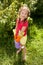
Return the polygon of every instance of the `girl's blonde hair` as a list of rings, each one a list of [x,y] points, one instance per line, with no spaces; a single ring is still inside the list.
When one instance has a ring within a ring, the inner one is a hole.
[[[24,9],[26,9],[28,13],[28,16],[30,16],[30,11],[29,7],[25,4],[23,4],[20,8],[18,12],[18,18],[20,14],[20,12]]]

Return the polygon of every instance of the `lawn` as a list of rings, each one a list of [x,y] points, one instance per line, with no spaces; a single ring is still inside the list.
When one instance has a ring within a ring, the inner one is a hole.
[[[24,62],[22,61],[22,52],[19,53],[19,55],[16,55],[16,50],[13,41],[7,41],[7,43],[4,46],[3,45],[0,47],[0,65],[43,65],[43,29],[41,28],[39,29],[37,28],[37,26],[34,25],[31,30],[34,28],[35,28],[35,30],[32,31],[30,31],[30,33],[33,37],[31,38],[28,37],[27,43],[26,43],[26,49],[27,49],[27,59],[26,59],[26,62]],[[33,33],[33,31],[35,31],[36,32],[36,35],[33,36],[34,33]],[[9,40],[13,40],[10,37]],[[38,29],[36,30],[36,29]],[[34,26],[35,26],[35,27]],[[31,32],[32,32],[32,33]]]

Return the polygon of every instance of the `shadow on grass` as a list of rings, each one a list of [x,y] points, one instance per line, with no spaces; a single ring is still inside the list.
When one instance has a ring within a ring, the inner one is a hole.
[[[11,45],[10,42],[8,45],[8,42],[5,46],[5,49],[7,54],[11,59],[12,55],[14,60],[13,65],[25,65],[25,63],[22,59],[22,51],[17,55],[16,53],[17,49],[15,47],[13,41]]]
[[[22,51],[17,55],[16,53],[16,59],[14,63],[14,65],[25,65],[25,61],[22,60]]]

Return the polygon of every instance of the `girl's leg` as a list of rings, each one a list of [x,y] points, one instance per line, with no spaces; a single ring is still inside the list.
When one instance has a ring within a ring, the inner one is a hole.
[[[16,53],[18,54],[21,50],[21,48],[19,48]]]
[[[23,60],[26,60],[26,47],[24,46],[23,50],[22,48],[23,54]]]
[[[17,50],[17,55],[22,49],[23,55],[23,59],[25,62],[26,58],[26,48],[27,47],[23,46]]]

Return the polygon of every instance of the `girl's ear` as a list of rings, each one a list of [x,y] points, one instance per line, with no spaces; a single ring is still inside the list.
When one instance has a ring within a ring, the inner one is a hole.
[[[30,16],[30,9],[28,9],[28,16]]]
[[[30,10],[28,10],[28,16],[30,16]]]

